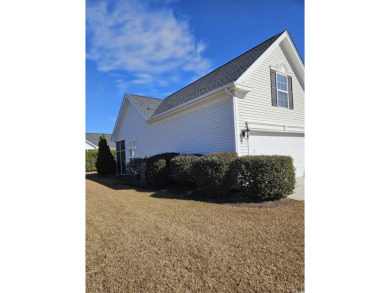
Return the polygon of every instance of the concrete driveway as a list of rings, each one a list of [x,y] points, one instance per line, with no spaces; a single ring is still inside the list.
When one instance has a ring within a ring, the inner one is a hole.
[[[296,186],[293,194],[292,194],[286,197],[296,200],[303,201],[304,199],[304,187],[305,177],[300,177],[296,178]]]

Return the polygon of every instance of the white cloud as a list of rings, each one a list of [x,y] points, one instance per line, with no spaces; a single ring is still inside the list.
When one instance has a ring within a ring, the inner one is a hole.
[[[129,87],[131,83],[131,81],[126,81],[121,79],[117,79],[119,80],[116,80],[116,85],[119,90],[119,93],[123,93],[122,92],[127,90]]]
[[[206,74],[212,65],[209,59],[202,57],[202,52],[206,46],[202,41],[197,41],[190,28],[189,21],[175,16],[172,10],[166,6],[158,11],[153,10],[143,3],[134,0],[126,1],[120,0],[115,2],[114,7],[108,7],[106,2],[87,1],[87,8],[87,58],[95,60],[100,71],[124,70],[129,72],[136,73],[136,79],[129,81],[117,80],[118,88],[127,88],[131,82],[138,84],[146,84],[155,82],[161,85],[166,85],[170,80],[169,74],[175,75],[177,70],[184,70],[200,76]],[[156,77],[163,74],[168,74],[164,80]]]
[[[152,83],[154,79],[152,75],[145,73],[140,73],[135,75],[137,78],[133,80],[132,79],[132,83],[139,84],[150,84]]]
[[[130,88],[131,84],[142,85],[152,85],[155,79],[152,75],[145,73],[138,73],[134,75],[135,79],[128,80],[118,79],[116,80],[116,84],[117,88],[121,91],[125,91]],[[162,80],[158,80],[159,85],[164,85],[160,82],[162,82]]]

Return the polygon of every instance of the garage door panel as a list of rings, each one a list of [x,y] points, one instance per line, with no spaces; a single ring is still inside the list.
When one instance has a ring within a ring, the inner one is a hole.
[[[296,176],[300,177],[304,176],[304,134],[295,134],[275,133],[271,133],[251,132],[251,135],[249,137],[249,155],[288,155],[292,157],[294,162],[294,166],[296,169]]]

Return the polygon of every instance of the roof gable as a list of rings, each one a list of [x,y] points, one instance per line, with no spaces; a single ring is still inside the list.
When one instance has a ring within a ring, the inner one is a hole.
[[[271,45],[267,51],[259,57],[256,61],[251,64],[248,68],[235,82],[239,84],[243,83],[248,76],[265,60],[268,55],[272,53],[273,49],[277,46],[279,46],[285,54],[296,75],[298,78],[298,80],[304,89],[304,74],[305,70],[303,61],[290,35],[287,30],[280,34],[279,33],[280,38]]]
[[[160,114],[187,102],[222,86],[235,81],[261,56],[283,33],[283,32],[274,36],[257,46],[218,68],[201,78],[187,86],[165,98],[157,108],[151,117],[154,117]]]
[[[135,107],[146,120],[154,119],[155,117],[163,115],[171,110],[185,105],[199,97],[204,96],[229,84],[241,84],[247,77],[270,53],[275,46],[281,46],[282,50],[290,57],[289,61],[293,66],[293,70],[296,71],[299,81],[304,88],[304,64],[287,30],[286,30],[270,38],[262,43],[197,80],[169,96],[164,99],[160,99],[130,94],[125,94],[113,132],[114,137],[121,116],[124,103],[127,101],[134,105]]]
[[[150,118],[155,111],[161,103],[162,101],[161,99],[148,97],[144,96],[125,94],[125,97],[129,98],[141,111],[146,117],[146,118]]]

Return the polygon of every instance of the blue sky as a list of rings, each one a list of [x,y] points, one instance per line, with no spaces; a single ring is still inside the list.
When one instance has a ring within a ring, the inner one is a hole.
[[[238,56],[276,34],[288,29],[304,61],[304,0],[247,0],[243,1],[201,0],[196,1],[164,0],[127,0],[103,1],[87,0],[86,5],[86,132],[112,133],[124,93],[138,94],[158,98],[164,98],[204,75]]]

